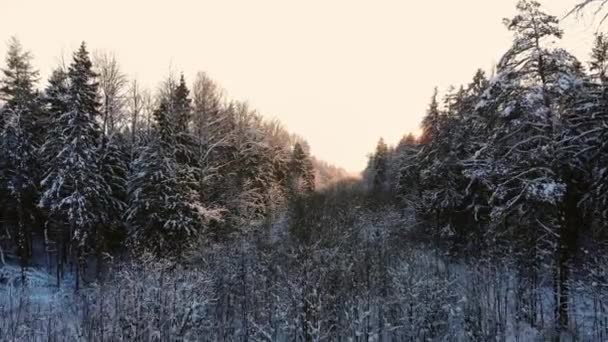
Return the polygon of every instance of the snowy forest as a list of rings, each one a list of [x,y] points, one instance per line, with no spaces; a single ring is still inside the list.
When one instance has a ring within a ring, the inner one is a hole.
[[[34,65],[34,54],[12,37],[0,76],[0,341],[608,341],[608,35],[598,32],[585,62],[556,45],[563,34],[558,20],[534,0],[520,0],[515,17],[503,20],[513,42],[492,71],[478,70],[469,83],[432,96],[418,136],[407,133],[395,147],[380,140],[360,177],[314,157],[305,139],[289,132],[276,120],[269,120],[244,102],[229,99],[221,85],[201,71],[192,78],[171,72],[153,91],[127,76],[114,54],[89,49],[85,42],[44,81]],[[584,0],[570,14],[590,13],[602,17],[607,0]]]

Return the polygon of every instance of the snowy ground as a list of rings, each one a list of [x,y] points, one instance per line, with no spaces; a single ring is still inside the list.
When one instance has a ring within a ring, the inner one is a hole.
[[[308,284],[305,279],[290,278],[289,291],[268,287],[267,278],[256,279],[262,274],[251,263],[246,287],[240,287],[239,268],[231,268],[226,260],[235,261],[229,254],[227,260],[219,259],[221,273],[211,274],[206,271],[182,269],[154,262],[147,265],[126,267],[117,274],[117,279],[101,287],[92,284],[77,294],[66,280],[66,286],[58,289],[53,275],[39,269],[31,268],[26,272],[27,284],[22,287],[20,267],[8,265],[0,267],[0,340],[36,341],[51,340],[171,340],[198,341],[203,336],[216,336],[212,340],[230,337],[240,341],[243,337],[242,326],[249,324],[252,341],[287,340],[297,316],[288,316],[302,307],[292,304],[287,292],[303,290],[296,283]],[[543,322],[533,327],[522,318],[516,318],[527,309],[518,308],[517,279],[510,266],[489,264],[468,265],[460,263],[445,264],[429,251],[411,252],[390,271],[393,292],[383,306],[399,308],[414,308],[412,316],[398,319],[390,328],[395,333],[392,338],[385,334],[385,341],[410,339],[417,341],[428,333],[419,327],[429,325],[438,327],[437,337],[423,340],[456,341],[544,341],[553,339],[552,314],[552,290],[550,286],[541,286],[537,292]],[[572,289],[572,333],[562,333],[560,341],[604,341],[608,319],[602,287],[596,283],[579,282]],[[345,304],[352,329],[351,341],[361,340],[365,334],[364,325],[378,324],[375,305],[383,304],[376,299],[368,300],[372,292],[358,294],[349,305]],[[243,315],[239,294],[246,291],[248,315]],[[319,322],[318,341],[330,341],[323,332],[323,324]],[[313,290],[314,298],[322,305],[322,288]],[[368,341],[379,341],[379,334],[372,332],[368,334]],[[223,333],[218,332],[220,322],[227,325]],[[264,325],[266,312],[271,323]],[[223,295],[222,288],[229,292]]]

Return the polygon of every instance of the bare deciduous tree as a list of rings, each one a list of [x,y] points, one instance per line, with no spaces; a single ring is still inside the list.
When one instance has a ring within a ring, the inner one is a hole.
[[[102,124],[103,132],[107,134],[112,133],[119,129],[126,119],[124,114],[125,100],[126,96],[125,92],[128,81],[126,76],[121,70],[115,55],[113,53],[102,51],[97,51],[94,55],[93,62],[95,70],[98,75],[99,90],[101,102]]]
[[[582,15],[587,9],[592,9],[593,15],[601,15],[600,25],[603,24],[606,19],[608,19],[608,12],[604,13],[603,14],[604,10],[608,4],[608,0],[585,0],[575,5],[573,9],[566,14],[566,17],[574,14],[578,16]],[[591,7],[595,6],[595,8]]]

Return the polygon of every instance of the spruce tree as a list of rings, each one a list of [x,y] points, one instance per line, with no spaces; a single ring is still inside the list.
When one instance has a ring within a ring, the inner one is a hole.
[[[593,48],[592,47],[591,60],[589,66],[592,73],[592,77],[598,80],[604,85],[608,80],[608,38],[604,33],[600,33],[596,35]]]
[[[48,139],[57,139],[48,146],[56,146],[60,149],[55,156],[55,161],[41,184],[44,191],[39,205],[50,211],[59,221],[66,233],[60,235],[69,239],[69,241],[60,241],[62,245],[69,244],[75,253],[74,257],[77,264],[76,281],[76,290],[80,285],[80,280],[85,265],[86,253],[95,239],[95,229],[101,223],[107,221],[107,209],[111,204],[107,202],[111,199],[110,189],[103,176],[99,166],[100,158],[98,148],[102,134],[98,119],[97,85],[88,52],[84,42],[75,54],[67,74],[69,83],[66,102],[67,111],[56,117],[53,124],[59,134]]]
[[[305,151],[300,143],[296,143],[293,148],[290,170],[291,186],[292,192],[296,194],[308,194],[314,192],[315,188],[315,179],[314,168],[307,153]]]
[[[395,163],[395,183],[396,181],[395,192],[396,198],[404,207],[414,208],[420,197],[419,180],[419,174],[417,164],[417,156],[419,152],[419,143],[412,133],[401,140],[396,150],[397,156]]]
[[[199,162],[196,157],[197,156],[198,148],[196,141],[191,129],[192,113],[192,109],[190,95],[190,91],[187,86],[184,75],[182,74],[177,85],[170,92],[170,97],[165,100],[165,105],[169,111],[167,119],[169,121],[175,145],[177,161],[184,167],[184,171],[191,173],[190,177],[197,177],[200,173],[199,166]],[[171,85],[171,80],[167,82]],[[191,185],[195,188],[195,183]]]
[[[176,133],[180,133],[187,132],[189,128],[190,123],[192,114],[191,113],[192,110],[191,105],[190,92],[187,86],[183,73],[180,77],[179,83],[173,92],[172,103],[173,121],[174,119]]]
[[[162,102],[154,114],[156,122],[153,138],[143,150],[132,165],[128,183],[128,207],[126,216],[131,232],[131,242],[137,252],[150,252],[158,256],[172,258],[178,258],[195,243],[202,228],[208,213],[198,200],[198,195],[192,191],[193,180],[186,167],[178,162],[175,148],[176,144],[175,133],[170,117],[171,113],[166,102]]]
[[[421,192],[421,201],[415,205],[419,214],[433,222],[433,228],[430,233],[437,239],[441,236],[454,236],[454,224],[452,214],[461,204],[463,195],[460,190],[458,173],[460,173],[458,161],[452,142],[453,137],[457,129],[457,119],[448,111],[441,111],[437,98],[437,91],[436,89],[422,124],[422,133],[420,141],[420,151],[416,158],[416,163],[414,167],[418,169],[418,180]]]
[[[104,141],[99,151],[99,169],[104,180],[108,187],[104,219],[96,226],[95,242],[98,276],[103,262],[102,253],[118,249],[126,236],[127,228],[123,221],[123,215],[126,209],[127,193],[128,159],[126,137],[120,133],[115,134],[103,137]]]
[[[41,162],[43,170],[51,170],[59,167],[56,157],[59,152],[62,148],[62,142],[58,138],[62,133],[63,128],[59,124],[60,117],[68,111],[69,88],[68,75],[62,68],[57,68],[52,73],[48,80],[48,84],[42,96],[42,100],[44,107],[44,114],[43,123],[46,128],[42,134],[44,141],[40,148],[40,152]]]
[[[437,88],[435,88],[429,107],[426,114],[423,118],[421,126],[422,130],[422,134],[420,140],[421,143],[424,144],[428,143],[436,139],[439,135],[440,128],[441,122],[441,114],[439,110],[439,105],[437,100],[438,92]]]
[[[37,138],[41,109],[38,95],[34,88],[38,77],[38,72],[33,69],[30,63],[31,59],[30,53],[23,50],[19,41],[14,38],[10,41],[6,62],[6,67],[2,69],[2,78],[0,82],[0,97],[6,102],[0,113],[3,125],[0,137],[1,141],[0,150],[3,156],[0,160],[0,193],[2,197],[2,209],[1,215],[3,224],[12,230],[12,234],[23,271],[23,280],[25,280],[25,271],[32,253],[32,231],[36,220],[37,182],[39,170],[37,154]]]
[[[374,192],[381,193],[387,190],[388,174],[389,152],[388,147],[382,138],[378,142],[376,149],[373,159],[373,184],[372,184]]]

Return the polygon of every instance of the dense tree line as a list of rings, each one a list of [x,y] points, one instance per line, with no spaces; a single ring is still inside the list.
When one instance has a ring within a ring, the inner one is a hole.
[[[449,90],[441,101],[436,90],[422,123],[422,134],[419,138],[406,137],[393,149],[380,141],[365,173],[365,181],[368,187],[391,194],[402,206],[413,209],[417,217],[426,223],[418,232],[434,243],[465,255],[516,255],[523,288],[537,289],[549,278],[553,291],[554,319],[563,330],[570,324],[570,295],[574,272],[588,249],[600,249],[606,240],[607,203],[606,199],[607,113],[607,87],[608,45],[605,34],[597,34],[588,67],[554,43],[563,35],[556,17],[544,13],[538,2],[525,0],[517,4],[518,14],[504,23],[513,34],[513,44],[500,60],[491,78],[479,69],[470,84]],[[540,298],[529,298],[531,322],[538,322],[541,313]]]
[[[289,197],[315,190],[315,173],[324,172],[338,178],[342,173],[323,163],[314,165],[305,141],[288,133],[277,121],[267,121],[244,103],[226,100],[219,86],[204,73],[199,73],[190,89],[183,74],[178,78],[170,76],[162,83],[156,96],[142,90],[136,81],[129,82],[113,55],[100,53],[91,58],[84,42],[74,54],[70,64],[53,71],[44,90],[38,90],[39,76],[31,63],[32,57],[16,39],[11,39],[1,80],[0,141],[1,152],[0,165],[0,254],[3,264],[16,257],[22,267],[24,276],[35,255],[45,254],[47,265],[55,270],[58,285],[68,271],[74,271],[76,288],[80,286],[82,277],[95,268],[99,274],[108,255],[124,255],[127,251],[178,260],[186,253],[207,243],[228,241],[264,225],[287,205]]]

